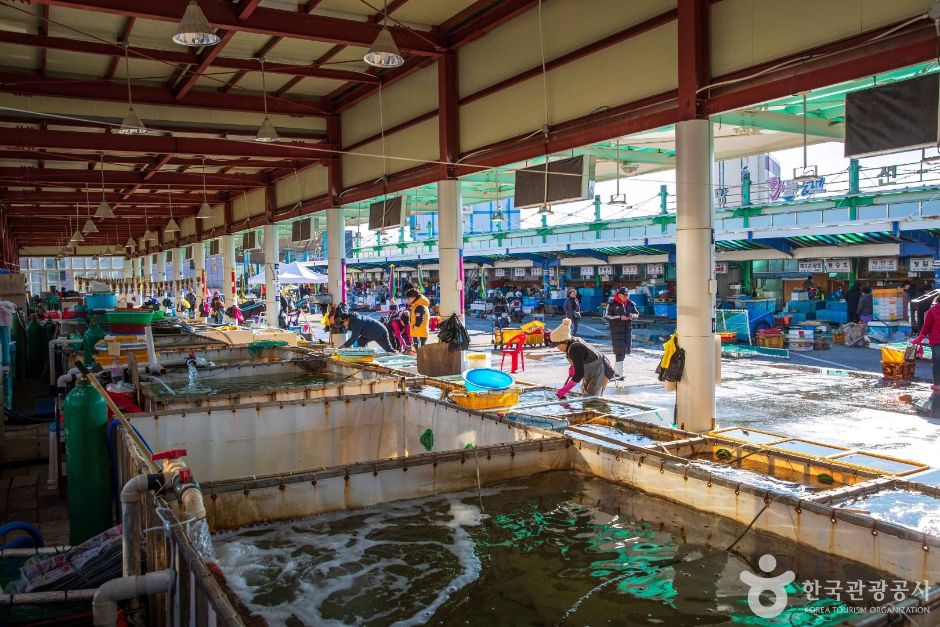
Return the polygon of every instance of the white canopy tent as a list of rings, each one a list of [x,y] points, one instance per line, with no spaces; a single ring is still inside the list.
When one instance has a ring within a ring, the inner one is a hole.
[[[279,264],[278,269],[278,281],[282,284],[312,284],[317,283],[321,284],[328,283],[328,279],[327,275],[316,272],[297,262],[291,262],[293,263]],[[249,279],[249,285],[261,285],[265,283],[265,270]]]

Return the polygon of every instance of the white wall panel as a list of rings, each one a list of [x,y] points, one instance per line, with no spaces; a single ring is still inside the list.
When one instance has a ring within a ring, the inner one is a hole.
[[[439,152],[438,137],[438,118],[436,117],[391,135],[385,137],[388,174],[417,167],[429,161],[437,161]],[[358,147],[353,154],[344,154],[343,159],[344,188],[359,183],[375,181],[383,176],[382,146],[380,140]]]
[[[549,120],[553,124],[588,114],[604,106],[611,107],[676,88],[677,81],[676,24],[674,22],[548,72]],[[543,122],[543,92],[541,75],[461,107],[461,148],[463,152],[515,136],[539,130]]]
[[[712,75],[717,76],[847,37],[927,12],[931,4],[930,0],[810,0],[789,0],[785,3],[777,3],[764,0],[724,0],[711,6],[710,29]]]
[[[437,64],[426,67],[384,89],[381,96],[384,127],[387,129],[419,116],[438,107]],[[376,93],[342,113],[342,133],[343,145],[347,146],[360,140],[380,133],[379,97]]]
[[[546,60],[551,60],[676,7],[674,0],[589,0],[553,0],[542,5],[542,28]],[[458,56],[459,72],[459,92],[462,97],[540,64],[538,9],[533,8],[478,40],[460,49]]]
[[[328,169],[320,164],[297,171],[297,178],[292,174],[276,183],[276,198],[278,207],[290,206],[301,200],[305,200],[326,194],[328,190]],[[264,207],[263,194],[260,201],[262,212]],[[254,203],[251,204],[254,211]]]

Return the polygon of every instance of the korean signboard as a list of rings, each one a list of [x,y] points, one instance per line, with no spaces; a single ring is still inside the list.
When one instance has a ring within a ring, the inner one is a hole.
[[[828,273],[847,273],[851,272],[851,260],[847,258],[838,258],[836,259],[827,259],[825,262],[825,271]]]
[[[594,266],[580,266],[580,277],[594,277]]]
[[[532,276],[542,276],[543,273],[542,268],[537,267],[533,267],[532,266],[531,271]]]
[[[870,258],[868,261],[868,270],[871,272],[893,272],[897,271],[898,261],[896,257],[882,257],[880,258]]]
[[[498,278],[505,277],[506,273],[505,274],[505,269],[501,268],[496,268],[494,271],[494,276]]]
[[[728,273],[728,262],[716,262],[715,267],[715,274],[724,274]]]
[[[933,259],[929,257],[920,257],[916,258],[910,258],[909,263],[909,270],[912,272],[932,272],[934,268],[933,263]]]
[[[807,274],[820,273],[824,272],[824,262],[820,259],[804,259],[798,261],[798,270],[800,273]]]
[[[639,274],[638,264],[628,264],[622,266],[622,275],[627,276],[635,276]]]
[[[609,265],[605,265],[603,266],[599,266],[598,270],[598,274],[604,276],[613,276],[613,267]]]
[[[646,264],[646,270],[647,276],[654,277],[663,276],[664,272],[664,264],[660,263],[656,264]]]
[[[526,273],[526,269],[522,267],[518,267],[513,269],[513,276],[518,277],[524,277]]]

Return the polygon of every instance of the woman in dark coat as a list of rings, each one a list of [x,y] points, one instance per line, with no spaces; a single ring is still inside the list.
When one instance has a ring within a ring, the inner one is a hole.
[[[617,378],[623,378],[623,363],[626,354],[631,353],[632,335],[632,320],[639,316],[639,312],[635,304],[629,298],[627,288],[620,288],[614,297],[609,303],[604,317],[608,321],[611,334],[612,349],[615,356],[615,362],[614,366]]]
[[[845,298],[850,322],[859,322],[858,312],[857,314],[858,305],[861,295],[861,290],[858,283],[853,283],[846,294]]]
[[[578,331],[578,327],[581,316],[581,308],[577,289],[573,288],[568,290],[568,295],[563,307],[565,317],[571,320],[571,336],[576,338]]]

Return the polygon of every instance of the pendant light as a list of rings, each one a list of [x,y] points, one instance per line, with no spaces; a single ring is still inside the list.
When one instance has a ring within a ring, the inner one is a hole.
[[[213,211],[207,200],[205,166],[205,158],[203,155],[202,160],[203,190],[204,200],[196,216],[197,219],[208,219],[213,217]]]
[[[540,206],[537,213],[539,215],[552,215],[553,213],[550,206],[547,204]]]
[[[76,227],[71,237],[70,242],[84,242],[85,239],[78,227],[79,215],[79,208],[76,204]]]
[[[167,188],[169,204],[170,214],[170,218],[167,224],[164,228],[164,231],[168,233],[176,233],[180,231],[179,225],[175,220],[173,216],[172,194],[170,192],[170,187],[168,184]]]
[[[620,139],[618,136],[616,148],[616,193],[611,196],[608,204],[612,205],[627,206],[626,195],[621,193],[620,188],[620,169],[621,165],[620,152]]]
[[[154,243],[158,243],[160,242],[159,238],[155,232],[149,229],[149,222],[148,211],[145,205],[144,209],[145,215],[145,231],[142,237],[142,241],[146,244],[147,242]]]
[[[383,6],[383,25],[373,44],[363,58],[364,62],[372,67],[383,68],[392,68],[400,66],[404,63],[404,58],[402,57],[391,33],[387,27],[387,0]]]
[[[104,166],[104,156],[102,151],[101,156],[101,165],[102,197],[94,217],[98,219],[112,219],[116,217],[110,206],[106,200],[105,195]]]
[[[211,46],[219,43],[220,39],[208,21],[196,0],[190,0],[176,31],[172,39],[176,44],[193,47]]]
[[[794,174],[793,181],[796,183],[803,183],[813,181],[818,178],[817,169],[816,165],[808,166],[807,137],[807,96],[808,92],[803,91],[802,94],[803,122],[802,128],[803,150],[803,164],[802,168],[794,168]]]
[[[90,202],[88,198],[88,190],[86,187],[85,191],[86,195],[86,207],[88,211],[89,216],[84,225],[82,229],[83,234],[87,234],[98,233],[98,229],[91,218],[91,211]]]
[[[500,196],[501,186],[499,180],[499,171],[497,170],[495,174],[496,184],[496,197],[495,201],[496,207],[496,211],[490,221],[498,226],[502,224],[504,218],[500,204]]]
[[[270,143],[280,141],[275,128],[269,119],[266,98],[266,83],[264,65],[264,57],[260,58],[261,67],[262,89],[264,112],[264,118],[255,138],[256,142]]]
[[[132,103],[129,64],[128,51],[128,42],[125,41],[123,46],[125,59],[125,69],[128,98],[128,110],[123,120],[121,125],[117,130],[118,134],[129,135],[140,135],[147,134],[148,130],[144,125],[134,109]]]
[[[133,254],[136,250],[136,243],[132,237],[130,223],[129,219],[127,223],[128,225],[128,229],[129,237],[124,247],[127,251],[129,253]]]

